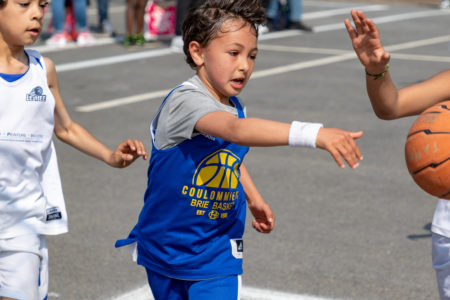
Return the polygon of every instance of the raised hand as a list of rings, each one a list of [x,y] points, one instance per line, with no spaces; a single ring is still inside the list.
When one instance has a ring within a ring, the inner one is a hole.
[[[378,29],[374,22],[365,16],[365,15],[362,11],[352,10],[351,15],[356,28],[353,27],[348,19],[345,20],[345,25],[351,40],[354,49],[360,61],[365,67],[367,72],[371,74],[378,74],[384,72],[390,59],[390,54],[385,51],[381,42]]]

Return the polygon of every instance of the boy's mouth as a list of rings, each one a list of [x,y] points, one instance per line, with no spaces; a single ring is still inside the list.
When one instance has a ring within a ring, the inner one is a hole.
[[[40,27],[33,27],[35,28],[31,28],[27,30],[29,32],[33,34],[34,35],[38,35],[40,32]]]
[[[235,78],[231,80],[233,83],[239,84],[243,84],[245,82],[245,78],[241,77],[243,78]]]

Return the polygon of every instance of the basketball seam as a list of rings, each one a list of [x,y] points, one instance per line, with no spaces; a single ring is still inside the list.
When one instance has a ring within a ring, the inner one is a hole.
[[[446,193],[438,197],[443,198],[444,198],[448,196],[449,194],[450,196],[450,191]]]
[[[449,160],[450,160],[450,157],[438,163],[431,163],[416,171],[411,172],[412,175],[415,175],[419,173],[425,169],[430,168],[428,167],[435,168],[443,164]]]
[[[426,134],[426,135],[439,134],[450,134],[450,132],[443,131],[435,132],[432,131],[428,129],[422,129],[424,130],[420,130],[410,133],[408,136],[408,138],[414,135],[422,132]]]

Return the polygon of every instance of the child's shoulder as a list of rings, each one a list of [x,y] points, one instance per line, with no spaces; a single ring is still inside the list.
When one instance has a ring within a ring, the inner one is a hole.
[[[32,49],[25,49],[25,52],[29,58],[31,64],[34,60],[35,61],[40,64],[44,64],[45,60],[45,59],[39,51]]]
[[[168,98],[172,101],[182,101],[186,99],[190,99],[207,100],[212,97],[208,91],[203,85],[199,79],[194,76],[178,85],[171,91]]]
[[[25,51],[28,56],[30,60],[30,63],[36,63],[40,65],[44,70],[50,69],[54,69],[55,67],[53,61],[49,58],[42,55],[39,51],[32,49],[25,49]]]
[[[41,53],[37,50],[33,49],[25,49],[25,53],[26,52],[28,56],[30,56],[41,59],[43,57]]]
[[[194,76],[186,80],[177,86],[176,88],[178,91],[178,92],[182,91],[189,92],[194,92],[201,93],[205,88],[203,84],[200,79],[196,76]]]

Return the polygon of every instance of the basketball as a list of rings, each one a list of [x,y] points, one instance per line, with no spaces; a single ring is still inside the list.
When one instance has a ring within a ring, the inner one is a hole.
[[[405,157],[408,170],[416,184],[426,192],[434,196],[444,199],[450,199],[450,101],[444,101],[425,110],[415,121],[410,129],[405,146]]]

